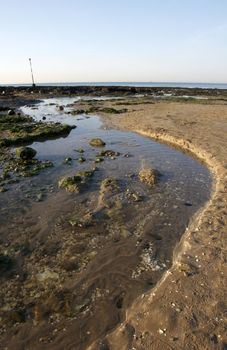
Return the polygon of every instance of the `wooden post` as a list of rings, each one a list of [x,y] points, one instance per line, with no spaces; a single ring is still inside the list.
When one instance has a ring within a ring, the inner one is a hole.
[[[34,82],[34,79],[32,67],[31,58],[29,58],[31,72],[32,80],[32,86],[35,87],[36,86]]]

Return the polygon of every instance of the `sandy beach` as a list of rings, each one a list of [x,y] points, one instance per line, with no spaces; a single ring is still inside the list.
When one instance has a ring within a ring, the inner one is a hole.
[[[227,298],[226,289],[226,235],[227,173],[226,169],[227,121],[227,106],[219,105],[200,105],[164,102],[153,105],[139,106],[137,110],[120,117],[107,117],[107,125],[133,130],[139,133],[173,145],[179,147],[187,152],[191,152],[204,161],[214,174],[213,193],[209,202],[191,223],[174,252],[174,260],[172,268],[166,272],[154,290],[138,298],[134,304],[127,312],[126,321],[110,334],[107,338],[111,349],[188,349],[226,349],[227,345],[226,330],[226,302]]]
[[[227,191],[227,135],[227,102],[225,97],[221,96],[221,92],[208,92],[209,99],[191,100],[183,97],[183,101],[163,98],[136,97],[130,92],[129,97],[127,89],[120,92],[113,88],[112,95],[125,98],[119,101],[102,101],[97,103],[105,127],[135,132],[188,153],[205,164],[210,170],[213,176],[213,184],[211,198],[190,220],[185,232],[182,232],[180,242],[174,247],[172,266],[165,271],[156,285],[147,292],[140,295],[125,309],[120,323],[106,330],[103,336],[86,343],[77,349],[102,350],[158,350],[164,349],[207,350],[214,349],[223,350],[227,349],[226,325],[226,255]],[[73,340],[75,336],[73,327],[67,329],[67,322],[65,328],[58,340],[58,344],[46,343],[29,347],[25,349],[74,349]],[[14,107],[40,99],[47,97],[49,92],[29,94],[29,92],[13,92],[10,97],[1,98],[1,104]],[[16,344],[29,329],[18,326],[18,333],[9,329],[1,334],[3,349],[16,349]],[[104,108],[115,108],[124,110],[121,114],[105,112]],[[97,95],[108,94],[106,89],[98,89]],[[66,338],[71,340],[71,346],[64,347],[64,342]],[[76,105],[78,109],[87,108],[86,103]],[[37,333],[39,337],[44,327],[42,323]],[[89,93],[86,89],[81,93],[93,95],[95,89]],[[177,95],[184,96],[185,90]],[[37,336],[33,328],[33,337]]]

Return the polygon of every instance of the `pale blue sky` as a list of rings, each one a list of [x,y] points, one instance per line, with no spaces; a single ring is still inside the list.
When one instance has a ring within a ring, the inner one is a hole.
[[[0,38],[0,83],[23,83],[30,82],[30,75],[28,58],[32,57],[35,78],[36,82],[56,82],[133,81],[186,82],[227,82],[227,0],[94,0],[0,0],[0,21],[1,25]]]

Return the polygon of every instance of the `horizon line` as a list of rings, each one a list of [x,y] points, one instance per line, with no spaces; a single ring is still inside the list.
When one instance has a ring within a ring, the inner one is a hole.
[[[59,81],[53,82],[55,81],[47,82],[37,82],[36,85],[49,84],[82,84],[80,85],[87,84],[112,84],[110,83],[117,84],[115,83],[124,84],[202,84],[215,85],[213,84],[222,85],[226,85],[227,83],[227,82],[211,82],[181,81],[78,81]],[[13,83],[0,83],[0,86],[23,85],[30,85],[33,83],[29,82],[21,82],[19,83],[15,82]]]

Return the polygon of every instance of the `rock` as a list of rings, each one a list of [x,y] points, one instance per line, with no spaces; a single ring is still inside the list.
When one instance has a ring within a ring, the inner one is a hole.
[[[59,107],[58,105],[58,110],[61,111],[65,110],[64,109],[64,107],[60,105]]]
[[[81,148],[74,150],[79,153],[84,153],[84,150]]]
[[[7,114],[10,115],[15,115],[15,111],[11,109],[9,110],[8,110]]]
[[[188,207],[192,206],[192,203],[188,202],[185,202],[184,205],[186,206],[190,206]]]
[[[119,152],[116,152],[112,150],[104,150],[100,152],[101,153],[97,155],[103,157],[112,157],[110,158],[117,156],[121,155],[120,154]]]
[[[80,192],[81,187],[82,183],[82,177],[80,176],[75,176],[71,177],[63,177],[63,178],[59,180],[58,184],[59,188],[65,189],[67,191],[72,193],[75,192],[77,193]]]
[[[81,157],[77,160],[81,163],[82,163],[86,161],[86,158],[82,157]]]
[[[77,172],[76,175],[81,177],[84,178],[89,178],[93,176],[95,171],[97,170],[95,169],[91,169],[93,170],[88,170]]]
[[[7,189],[1,186],[0,187],[0,193],[6,192],[7,190]]]
[[[21,147],[16,149],[16,153],[17,157],[22,159],[27,160],[34,158],[37,152],[33,148],[29,147]]]
[[[148,169],[144,169],[140,170],[139,174],[139,178],[141,182],[145,183],[150,186],[152,186],[157,182],[157,178],[158,174],[157,170],[146,168]]]
[[[95,171],[95,169],[91,169],[93,170],[87,170],[79,172],[76,173],[75,176],[69,177],[70,176],[61,178],[58,183],[59,188],[62,188],[69,192],[73,193],[78,193],[82,190],[89,180],[93,175]]]
[[[38,195],[37,193],[36,200],[38,202],[39,202],[43,200],[44,198],[44,194],[43,193],[39,193]]]
[[[43,115],[42,120],[46,120],[46,117],[44,116]]]
[[[102,139],[98,138],[93,138],[95,139],[91,139],[89,142],[90,145],[93,146],[99,147],[101,146],[105,146],[105,143]]]
[[[136,193],[132,193],[132,198],[134,202],[141,202],[143,199],[144,198],[140,195]]]
[[[99,163],[104,161],[104,159],[100,157],[98,157],[95,159],[95,163]]]
[[[71,165],[72,159],[71,157],[66,157],[63,162],[63,164],[66,164]]]

